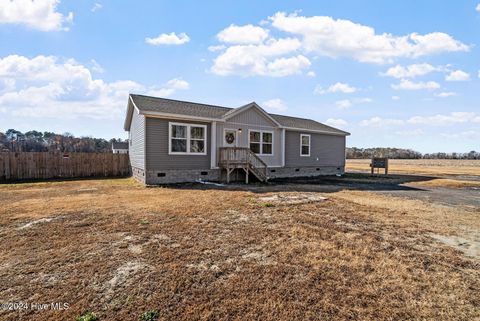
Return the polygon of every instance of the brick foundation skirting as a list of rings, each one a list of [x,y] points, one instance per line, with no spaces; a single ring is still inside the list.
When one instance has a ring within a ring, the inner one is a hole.
[[[148,185],[155,185],[181,183],[194,182],[199,179],[206,181],[221,181],[226,179],[222,177],[220,169],[205,169],[183,170],[147,170],[145,176],[143,170],[132,168],[134,177]],[[296,167],[274,168],[268,168],[267,173],[268,177],[272,179],[277,178],[300,177],[310,177],[326,175],[344,174],[344,166],[319,166],[317,167]],[[243,171],[240,171],[238,179],[240,181],[244,181],[244,176]]]
[[[344,166],[320,166],[316,167],[295,167],[273,168],[269,168],[267,174],[269,178],[276,178],[299,177],[309,177],[327,175],[344,174]]]
[[[177,183],[194,182],[199,179],[207,181],[220,181],[220,169],[196,169],[194,170],[148,170],[146,176],[146,184],[149,185],[168,184]]]

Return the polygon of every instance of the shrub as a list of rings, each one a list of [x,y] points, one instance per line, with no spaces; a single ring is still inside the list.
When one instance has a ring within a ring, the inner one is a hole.
[[[159,312],[156,310],[150,310],[152,311],[147,311],[142,314],[140,318],[143,321],[157,321],[159,317]]]
[[[82,315],[75,318],[76,321],[97,321],[98,319],[98,317],[92,312],[87,312]]]

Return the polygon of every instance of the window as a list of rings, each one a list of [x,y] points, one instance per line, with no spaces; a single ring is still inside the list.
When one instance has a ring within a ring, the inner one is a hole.
[[[249,141],[250,149],[255,153],[261,155],[273,155],[273,132],[263,131],[258,131],[250,130],[249,133]]]
[[[205,127],[196,127],[192,126],[191,128],[190,126],[190,152],[193,153],[204,153],[205,151]]]
[[[301,134],[300,137],[300,156],[310,156],[310,142],[311,138],[310,135],[305,134]]]
[[[191,124],[175,123],[169,123],[169,154],[187,154],[206,155],[206,126],[204,125]]]

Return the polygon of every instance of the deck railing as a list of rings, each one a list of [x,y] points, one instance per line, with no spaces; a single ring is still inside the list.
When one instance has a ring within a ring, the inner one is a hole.
[[[222,147],[218,149],[220,150],[219,165],[224,168],[239,167],[247,167],[255,173],[262,180],[267,180],[267,166],[265,162],[261,159],[247,147]]]

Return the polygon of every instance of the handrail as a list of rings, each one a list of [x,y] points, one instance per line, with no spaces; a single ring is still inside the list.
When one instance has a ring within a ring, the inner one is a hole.
[[[220,153],[219,164],[224,165],[228,167],[231,165],[243,165],[248,166],[259,175],[263,176],[265,180],[267,177],[267,164],[259,157],[248,147],[220,147],[219,149]]]

